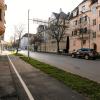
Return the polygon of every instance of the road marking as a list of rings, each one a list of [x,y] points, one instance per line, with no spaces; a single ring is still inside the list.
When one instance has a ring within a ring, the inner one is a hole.
[[[8,58],[16,74],[22,85],[26,93],[29,98],[29,100],[34,100],[34,99],[31,93],[23,80],[15,67],[11,60],[9,56],[7,55]]]

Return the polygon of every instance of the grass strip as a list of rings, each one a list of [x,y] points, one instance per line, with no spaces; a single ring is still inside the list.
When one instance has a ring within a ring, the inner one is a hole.
[[[86,78],[81,77],[77,75],[67,72],[64,71],[48,64],[46,64],[37,60],[36,60],[32,58],[27,59],[29,58],[25,56],[24,56],[21,54],[15,54],[18,56],[26,62],[32,65],[32,66],[37,68],[49,75],[55,78],[65,84],[65,85],[82,94],[85,96],[89,97],[91,100],[100,100],[100,84],[90,80]]]

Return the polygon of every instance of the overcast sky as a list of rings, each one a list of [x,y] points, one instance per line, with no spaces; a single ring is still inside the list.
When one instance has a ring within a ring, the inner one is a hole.
[[[5,0],[5,2],[7,5],[7,9],[5,18],[6,22],[6,29],[5,36],[5,40],[8,41],[10,40],[10,37],[12,37],[14,33],[14,26],[17,25],[17,26],[21,24],[23,24],[25,28],[24,31],[26,34],[27,30],[27,21],[28,23],[27,18],[28,14],[26,13],[28,13],[28,9],[30,9],[30,19],[35,18],[43,19],[44,20],[49,20],[47,19],[51,16],[52,12],[56,12],[58,13],[60,8],[62,8],[62,12],[63,10],[66,14],[67,13],[73,10],[79,3],[83,1],[84,0]],[[32,21],[30,21],[30,33],[36,33],[36,29],[37,25],[35,23],[34,25]]]

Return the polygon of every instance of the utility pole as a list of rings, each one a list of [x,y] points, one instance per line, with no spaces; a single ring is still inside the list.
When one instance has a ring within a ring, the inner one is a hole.
[[[28,60],[29,58],[29,14],[30,10],[28,10]]]
[[[91,36],[90,25],[90,17],[88,17],[89,21],[89,49],[91,46],[91,40],[90,42]]]
[[[34,22],[41,23],[48,24],[48,22],[37,18],[35,19],[36,18],[30,19],[30,10],[28,8],[28,47],[27,45],[28,53],[28,60],[30,56],[30,53],[29,48],[30,50],[29,46],[30,48],[29,37],[29,30],[30,26],[29,21],[32,20]]]

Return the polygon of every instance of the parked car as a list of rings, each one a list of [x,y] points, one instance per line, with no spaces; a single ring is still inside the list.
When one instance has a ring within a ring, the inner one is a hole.
[[[82,49],[78,49],[77,51],[74,50],[71,54],[72,57],[74,58],[75,57],[79,57],[77,58],[81,57],[79,58],[85,58],[86,60],[91,59],[97,59],[95,58],[99,55],[98,54],[94,49],[86,48],[80,48]]]

